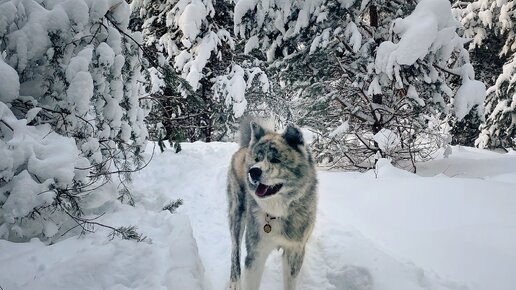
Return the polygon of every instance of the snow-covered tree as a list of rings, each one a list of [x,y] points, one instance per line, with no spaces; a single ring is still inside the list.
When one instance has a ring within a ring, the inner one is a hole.
[[[485,88],[481,82],[476,81],[467,51],[463,46],[468,41],[457,34],[459,23],[453,18],[450,3],[445,0],[433,1],[423,0],[418,3],[407,1],[308,0],[304,1],[238,1],[235,6],[234,19],[234,33],[245,40],[245,51],[269,63],[268,73],[275,93],[285,95],[293,107],[295,121],[315,131],[317,136],[313,145],[317,160],[331,164],[367,168],[373,165],[376,158],[388,155],[401,166],[412,167],[413,160],[429,158],[435,150],[444,146],[450,141],[445,128],[448,119],[462,119],[474,107],[482,117]],[[393,138],[396,142],[377,142]]]
[[[267,91],[268,81],[264,73],[252,63],[235,54],[235,44],[231,35],[233,5],[231,1],[191,0],[179,0],[141,1],[132,1],[133,20],[134,28],[142,30],[145,39],[144,44],[165,57],[159,63],[164,66],[170,65],[192,90],[187,90],[186,86],[164,96],[160,101],[162,105],[156,107],[157,116],[155,123],[161,123],[168,134],[183,136],[183,140],[218,140],[227,134],[231,124],[244,113],[247,107],[246,91],[252,92],[255,87],[250,84],[260,84],[259,89]]]
[[[160,1],[132,1],[133,22],[141,27],[145,40],[145,45],[164,55],[161,65],[170,65],[192,90],[181,88],[161,99],[162,106],[156,106],[156,112],[161,112],[162,118],[156,118],[156,123],[161,123],[168,134],[181,135],[187,140],[193,141],[201,139],[208,141],[221,139],[226,133],[229,124],[242,115],[248,105],[244,95],[247,88],[245,77],[249,77],[250,72],[236,62],[234,52],[235,48],[233,38],[227,28],[232,26],[231,19],[233,4],[229,1],[194,0],[190,1],[172,0]]]
[[[140,107],[139,90],[141,53],[137,43],[142,37],[127,30],[130,12],[129,5],[123,0],[83,0],[67,1],[1,0],[0,5],[0,167],[0,237],[12,240],[25,240],[35,236],[45,239],[55,239],[76,225],[87,231],[90,223],[81,217],[104,204],[117,200],[134,203],[124,183],[130,179],[130,173],[142,167],[141,153],[147,139],[147,130],[144,123],[145,111]],[[96,188],[110,181],[114,173],[120,180],[119,196]]]
[[[464,35],[471,38],[470,50],[473,56],[473,63],[477,66],[477,70],[482,72],[483,81],[490,86],[487,91],[485,121],[480,128],[481,132],[475,144],[482,148],[516,148],[516,62],[515,58],[516,48],[516,35],[514,27],[516,20],[516,9],[514,1],[477,0],[469,2],[455,2],[455,11],[459,16],[464,27]]]

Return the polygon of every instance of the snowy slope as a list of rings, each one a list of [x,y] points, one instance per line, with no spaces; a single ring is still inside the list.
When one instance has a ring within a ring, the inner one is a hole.
[[[402,171],[383,163],[378,171],[365,173],[319,172],[320,184],[319,215],[314,233],[309,243],[298,289],[361,289],[392,290],[433,289],[510,290],[516,282],[513,272],[516,267],[516,201],[516,156],[513,152],[505,155],[469,148],[455,148],[451,159],[441,159],[420,165],[418,169],[423,177]],[[118,225],[136,224],[151,241],[140,243],[115,239],[110,242],[103,230],[82,238],[70,238],[48,247],[36,241],[26,244],[15,244],[0,240],[0,286],[4,289],[74,289],[223,289],[229,276],[230,241],[226,213],[225,178],[229,159],[238,146],[231,143],[183,144],[183,151],[178,154],[167,151],[156,156],[149,166],[135,176],[135,189],[138,204],[136,208],[121,205],[116,213],[102,217],[100,221]],[[280,252],[276,252],[268,260],[261,289],[282,289]],[[163,204],[180,197],[185,201],[174,215],[161,211]]]

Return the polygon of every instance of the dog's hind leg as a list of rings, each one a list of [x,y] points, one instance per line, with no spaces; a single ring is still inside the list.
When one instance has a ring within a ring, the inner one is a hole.
[[[295,290],[296,284],[296,280],[301,268],[303,262],[305,251],[304,244],[303,246],[295,247],[284,248],[283,257],[283,272],[284,290]]]
[[[240,284],[241,269],[240,260],[240,247],[245,225],[245,193],[243,189],[234,182],[229,181],[227,191],[228,197],[228,211],[229,223],[232,245],[230,279],[230,284],[228,288],[232,290],[237,290],[241,289]]]

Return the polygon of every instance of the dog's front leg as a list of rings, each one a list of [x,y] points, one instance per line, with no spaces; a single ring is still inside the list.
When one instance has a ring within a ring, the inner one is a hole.
[[[240,259],[240,248],[246,222],[245,219],[245,193],[242,188],[238,186],[236,182],[230,178],[228,184],[227,192],[229,204],[228,207],[229,225],[231,237],[232,247],[231,259],[230,280],[228,288],[230,290],[241,290],[240,283],[241,270]]]
[[[304,245],[303,246],[295,247],[284,248],[283,257],[283,272],[284,290],[295,290],[296,286],[296,279],[300,271],[303,261],[305,252]]]
[[[243,290],[258,290],[259,288],[266,260],[272,249],[269,245],[268,247],[265,242],[259,238],[251,242],[247,242],[248,238],[246,236],[246,241],[247,255],[245,259],[245,266],[243,276]]]

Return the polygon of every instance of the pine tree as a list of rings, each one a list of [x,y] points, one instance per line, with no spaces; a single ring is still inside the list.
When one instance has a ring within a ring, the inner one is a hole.
[[[164,1],[132,1],[132,28],[143,32],[145,46],[163,56],[158,66],[174,68],[169,73],[169,77],[161,75],[156,78],[163,81],[164,90],[154,95],[160,103],[150,115],[149,123],[154,124],[163,129],[158,134],[181,136],[177,139],[190,141],[201,140],[209,141],[223,138],[234,131],[236,120],[246,112],[248,101],[245,94],[253,95],[253,91],[262,92],[267,91],[268,81],[264,73],[255,65],[254,60],[240,53],[235,53],[235,44],[230,32],[233,25],[231,14],[234,6],[231,1],[187,1],[168,0]],[[256,83],[260,86],[251,86]]]
[[[7,79],[1,79],[2,87],[10,80],[9,91],[0,93],[0,152],[2,163],[0,182],[0,237],[12,240],[25,240],[37,236],[43,239],[55,239],[72,227],[80,226],[86,231],[91,224],[81,217],[100,201],[113,202],[94,189],[111,181],[112,176],[117,176],[120,187],[119,200],[133,205],[134,201],[126,186],[132,172],[142,167],[143,161],[141,155],[147,139],[147,130],[144,122],[145,112],[140,105],[139,90],[141,53],[137,41],[140,37],[127,29],[129,18],[129,5],[123,1],[59,1],[45,2],[29,1],[2,1],[0,7],[0,28],[0,70],[7,73]]]
[[[473,1],[469,3],[459,2],[455,3],[456,13],[460,16],[464,29],[464,35],[473,39],[470,45],[470,50],[473,56],[473,63],[482,74],[483,81],[490,86],[487,91],[485,119],[485,123],[480,126],[480,134],[475,144],[481,148],[516,148],[516,91],[514,79],[516,75],[516,66],[515,57],[516,47],[515,43],[516,37],[514,30],[516,8],[513,1]]]
[[[132,1],[132,20],[136,30],[142,30],[145,38],[145,46],[163,57],[159,61],[159,66],[167,68],[167,73],[156,76],[164,82],[164,89],[157,90],[158,94],[153,97],[158,100],[159,104],[151,114],[150,123],[155,125],[159,124],[164,130],[160,133],[166,135],[165,139],[172,139],[180,141],[212,140],[219,125],[220,113],[224,111],[222,104],[213,98],[213,71],[226,65],[223,61],[217,62],[217,56],[225,53],[227,47],[232,45],[232,40],[222,27],[216,22],[226,19],[223,14],[229,11],[226,2],[222,1],[216,4],[219,13],[215,14],[215,8],[211,1],[188,1],[167,0],[163,1]]]

